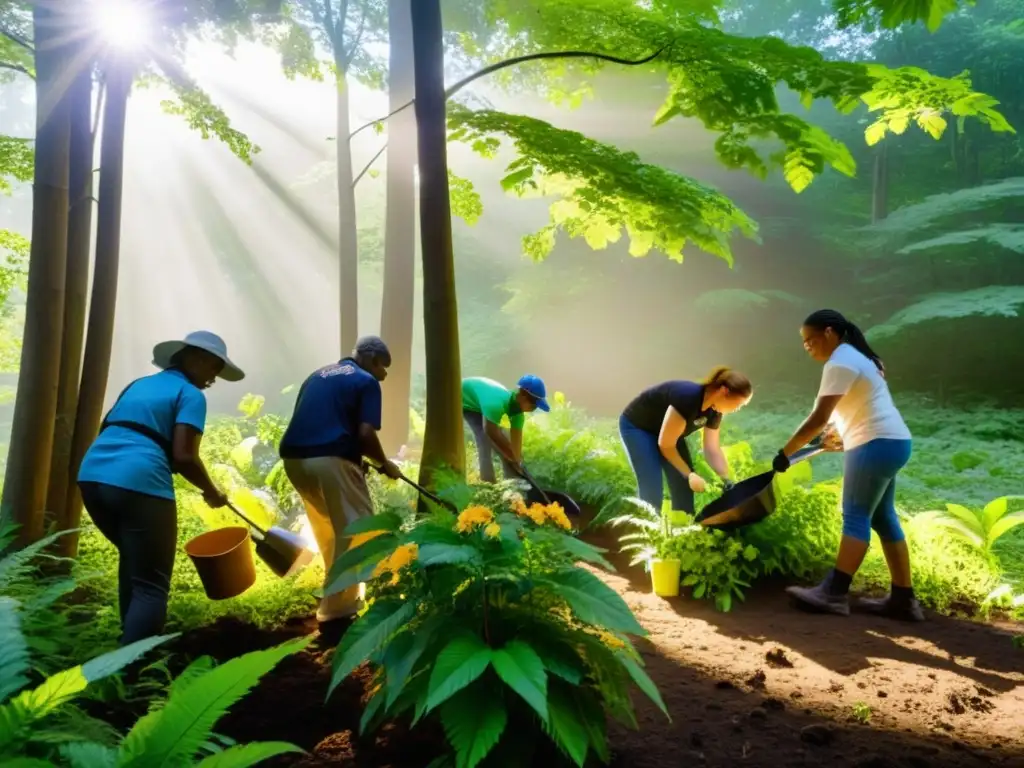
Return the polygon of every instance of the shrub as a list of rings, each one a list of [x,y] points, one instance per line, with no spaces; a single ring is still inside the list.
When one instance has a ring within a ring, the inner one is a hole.
[[[665,711],[664,705],[628,636],[646,634],[620,596],[590,571],[575,564],[580,560],[610,569],[600,550],[571,536],[569,519],[557,504],[527,506],[519,495],[496,486],[475,494],[464,486],[447,489],[446,496],[460,499],[458,516],[444,510],[418,519],[392,511],[352,524],[345,533],[373,536],[341,557],[331,572],[329,593],[366,580],[369,607],[344,635],[335,655],[331,689],[367,658],[375,665],[376,687],[363,715],[362,729],[373,728],[385,719],[412,712],[414,723],[436,711],[459,766],[474,767],[487,758],[526,766],[550,741],[580,767],[590,754],[608,762],[605,713],[636,727],[628,692],[632,680]]]

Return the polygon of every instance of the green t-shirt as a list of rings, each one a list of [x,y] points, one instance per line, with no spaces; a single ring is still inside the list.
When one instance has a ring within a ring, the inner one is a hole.
[[[500,426],[506,416],[512,429],[522,429],[525,422],[525,414],[515,405],[513,393],[497,382],[483,377],[465,378],[462,383],[462,409],[482,414],[485,419]]]

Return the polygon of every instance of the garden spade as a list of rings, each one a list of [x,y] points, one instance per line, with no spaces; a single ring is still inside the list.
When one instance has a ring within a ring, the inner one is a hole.
[[[695,519],[700,525],[721,530],[730,530],[759,522],[774,512],[777,504],[773,480],[776,474],[774,470],[769,471],[744,480],[728,489],[718,498],[708,504]],[[790,458],[791,465],[807,460],[825,451],[823,445],[813,444],[793,454]]]
[[[256,554],[277,576],[284,578],[294,575],[310,563],[314,557],[314,553],[306,547],[301,537],[293,532],[280,527],[274,526],[267,530],[262,529],[229,502],[227,507],[254,530],[256,541]]]

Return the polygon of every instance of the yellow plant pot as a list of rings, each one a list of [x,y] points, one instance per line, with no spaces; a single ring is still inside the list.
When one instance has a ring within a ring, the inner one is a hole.
[[[679,595],[680,587],[680,573],[681,561],[677,559],[652,559],[651,564],[652,587],[655,594],[662,597],[675,597]]]

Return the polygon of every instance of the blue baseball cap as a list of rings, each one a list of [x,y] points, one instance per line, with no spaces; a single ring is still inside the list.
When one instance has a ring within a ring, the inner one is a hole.
[[[546,389],[544,381],[538,376],[530,374],[526,374],[519,379],[518,383],[518,387],[536,400],[538,409],[544,412],[550,412],[550,407],[546,399]]]

